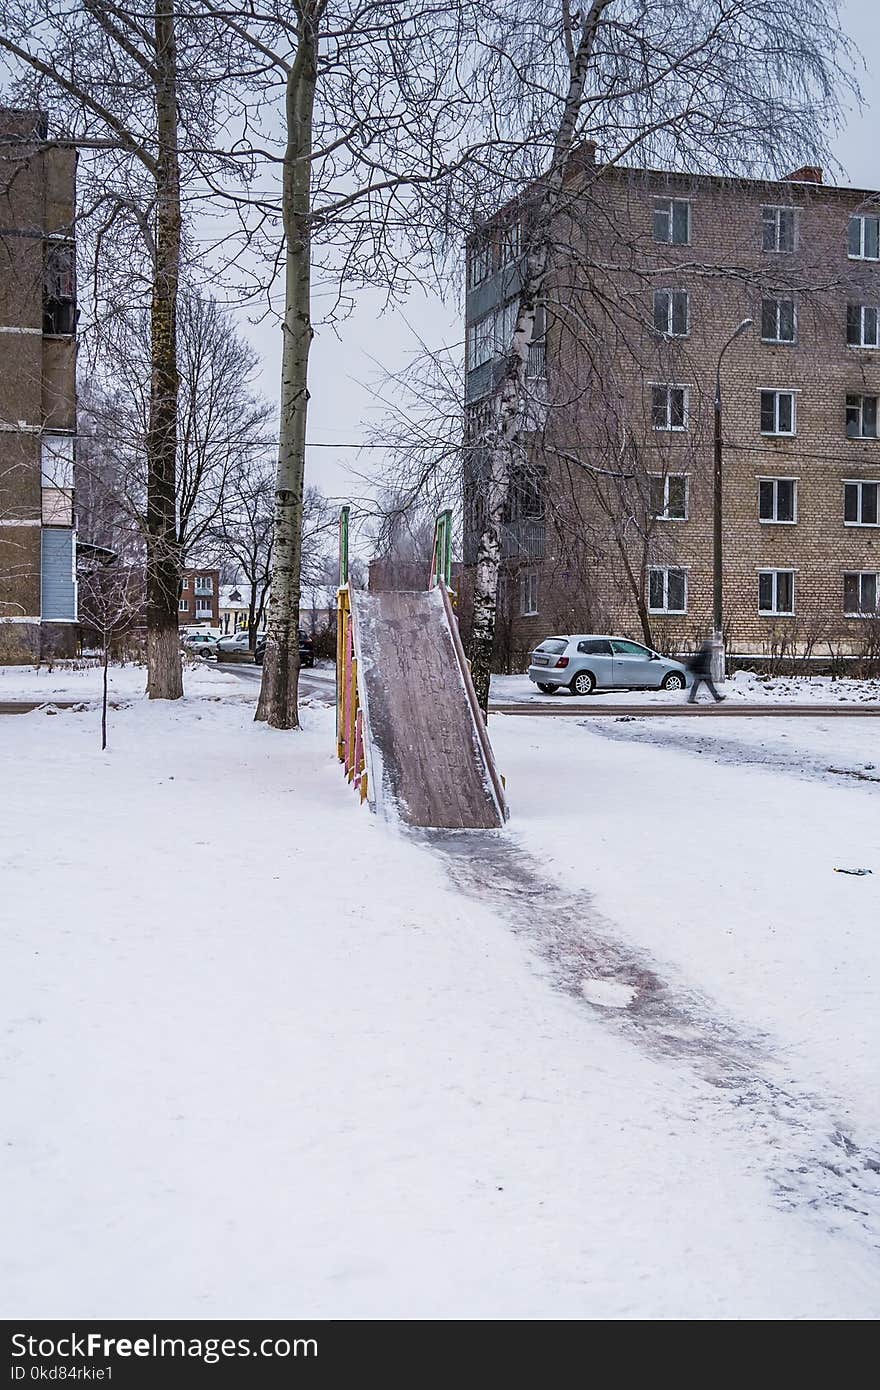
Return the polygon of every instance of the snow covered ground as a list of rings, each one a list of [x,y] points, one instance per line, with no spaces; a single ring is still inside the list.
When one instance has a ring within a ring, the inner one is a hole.
[[[834,704],[880,703],[880,680],[832,679],[828,677],[762,677],[749,672],[738,672],[722,686],[723,694],[732,701],[753,704],[780,702]],[[610,691],[577,698],[568,692],[553,696],[542,694],[526,675],[492,677],[492,700],[501,703],[558,700],[567,704],[583,704],[589,706],[606,704],[679,703],[686,697],[677,692],[653,691]],[[701,702],[710,698],[703,690],[699,696]]]
[[[301,737],[257,727],[242,703],[204,699],[169,708],[139,701],[112,716],[109,752],[100,754],[93,713],[0,717],[2,899],[0,903],[0,1305],[10,1317],[138,1317],[875,1318],[880,1312],[880,1218],[867,1162],[876,1125],[878,850],[876,785],[815,770],[824,757],[865,770],[876,720],[746,722],[694,732],[694,744],[644,742],[647,720],[603,723],[493,718],[491,730],[514,810],[509,832],[417,842],[380,824],[355,802],[332,756],[333,710],[311,709]],[[874,875],[848,879],[835,866],[874,866]]]
[[[51,666],[0,666],[0,703],[37,700],[77,700],[92,701],[101,698],[103,673],[100,662],[85,660],[72,663],[64,662]],[[208,697],[241,692],[241,681],[233,672],[219,671],[210,664],[193,660],[184,666],[184,683],[187,696]],[[110,699],[115,701],[133,699],[143,696],[146,688],[146,669],[140,664],[110,665],[108,673],[108,687]]]

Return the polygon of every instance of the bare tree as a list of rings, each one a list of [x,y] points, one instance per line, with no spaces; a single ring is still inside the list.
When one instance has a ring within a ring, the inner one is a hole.
[[[97,641],[102,651],[101,749],[106,751],[108,720],[108,682],[109,664],[114,644],[136,624],[142,612],[143,571],[127,563],[120,554],[107,548],[88,546],[81,555],[78,569],[80,590],[80,611],[82,623]]]
[[[155,0],[143,11],[131,12],[109,0],[84,0],[79,4],[57,6],[50,0],[0,0],[0,47],[16,74],[15,93],[34,105],[49,101],[62,139],[81,148],[81,228],[89,240],[95,274],[95,321],[115,317],[115,305],[147,304],[150,324],[149,403],[146,435],[147,483],[145,503],[148,690],[150,698],[174,699],[183,694],[177,611],[180,572],[176,528],[176,478],[178,417],[177,302],[184,245],[182,182],[190,199],[199,175],[228,166],[213,145],[212,132],[223,119],[233,84],[217,80],[229,70],[225,28],[189,13],[181,19],[174,0]]]
[[[297,727],[298,647],[296,637],[301,577],[301,543],[310,346],[313,334],[312,277],[316,271],[330,300],[329,319],[345,313],[361,285],[379,285],[395,298],[437,257],[450,176],[485,138],[476,128],[482,111],[473,62],[480,4],[451,0],[426,5],[419,0],[274,0],[259,8],[219,6],[200,0],[205,11],[226,23],[239,41],[249,44],[266,82],[248,112],[248,130],[260,130],[266,163],[281,176],[280,207],[270,199],[252,199],[248,208],[273,267],[280,261],[278,230],[283,238],[284,303],[274,568],[267,651],[257,716],[280,728]],[[282,141],[277,141],[277,107],[283,103]]]
[[[210,552],[218,521],[226,508],[237,504],[236,492],[247,480],[265,445],[271,426],[271,408],[256,395],[253,384],[259,361],[215,299],[185,291],[180,298],[178,323],[179,371],[177,446],[177,496],[174,535],[175,554],[180,568]],[[104,456],[109,449],[115,464],[112,482],[118,504],[147,537],[148,453],[150,406],[150,327],[146,314],[133,311],[122,316],[105,342],[98,366],[101,375],[92,383],[81,405],[84,426],[101,446],[99,457],[106,478]],[[79,468],[80,477],[93,489],[102,487],[100,477],[89,478],[86,465]]]

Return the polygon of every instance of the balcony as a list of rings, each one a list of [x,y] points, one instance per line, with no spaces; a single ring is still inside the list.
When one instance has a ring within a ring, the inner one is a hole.
[[[502,555],[504,559],[525,560],[542,560],[545,555],[545,540],[546,528],[544,519],[531,519],[506,523],[502,532]]]

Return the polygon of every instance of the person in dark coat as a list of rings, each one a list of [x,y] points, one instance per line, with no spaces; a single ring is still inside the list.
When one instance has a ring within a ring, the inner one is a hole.
[[[716,702],[720,702],[726,698],[717,691],[711,676],[713,653],[713,645],[710,639],[705,639],[696,653],[690,658],[689,667],[693,677],[693,681],[688,698],[688,703],[695,703],[700,684],[705,684]]]

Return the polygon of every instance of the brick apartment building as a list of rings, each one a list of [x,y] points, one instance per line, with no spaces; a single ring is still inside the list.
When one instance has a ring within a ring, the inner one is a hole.
[[[51,654],[73,656],[78,640],[73,481],[76,422],[76,313],[74,225],[75,193],[75,150],[47,143],[47,119],[38,112],[0,109],[0,506],[0,663],[31,662]]]
[[[774,183],[593,166],[589,151],[567,182],[569,198],[554,227],[553,270],[529,363],[529,414],[524,461],[514,481],[505,528],[499,655],[517,667],[535,640],[554,631],[615,631],[669,650],[688,648],[712,626],[713,407],[718,356],[744,318],[755,322],[726,348],[720,372],[723,419],[724,615],[728,650],[739,653],[863,653],[877,645],[880,592],[880,194],[824,185],[820,169],[804,169]],[[513,206],[472,239],[468,247],[466,399],[468,441],[464,471],[465,563],[473,566],[480,527],[484,458],[478,442],[516,313],[523,209]]]
[[[220,570],[200,568],[183,570],[178,608],[180,626],[206,625],[217,628],[220,624]]]

